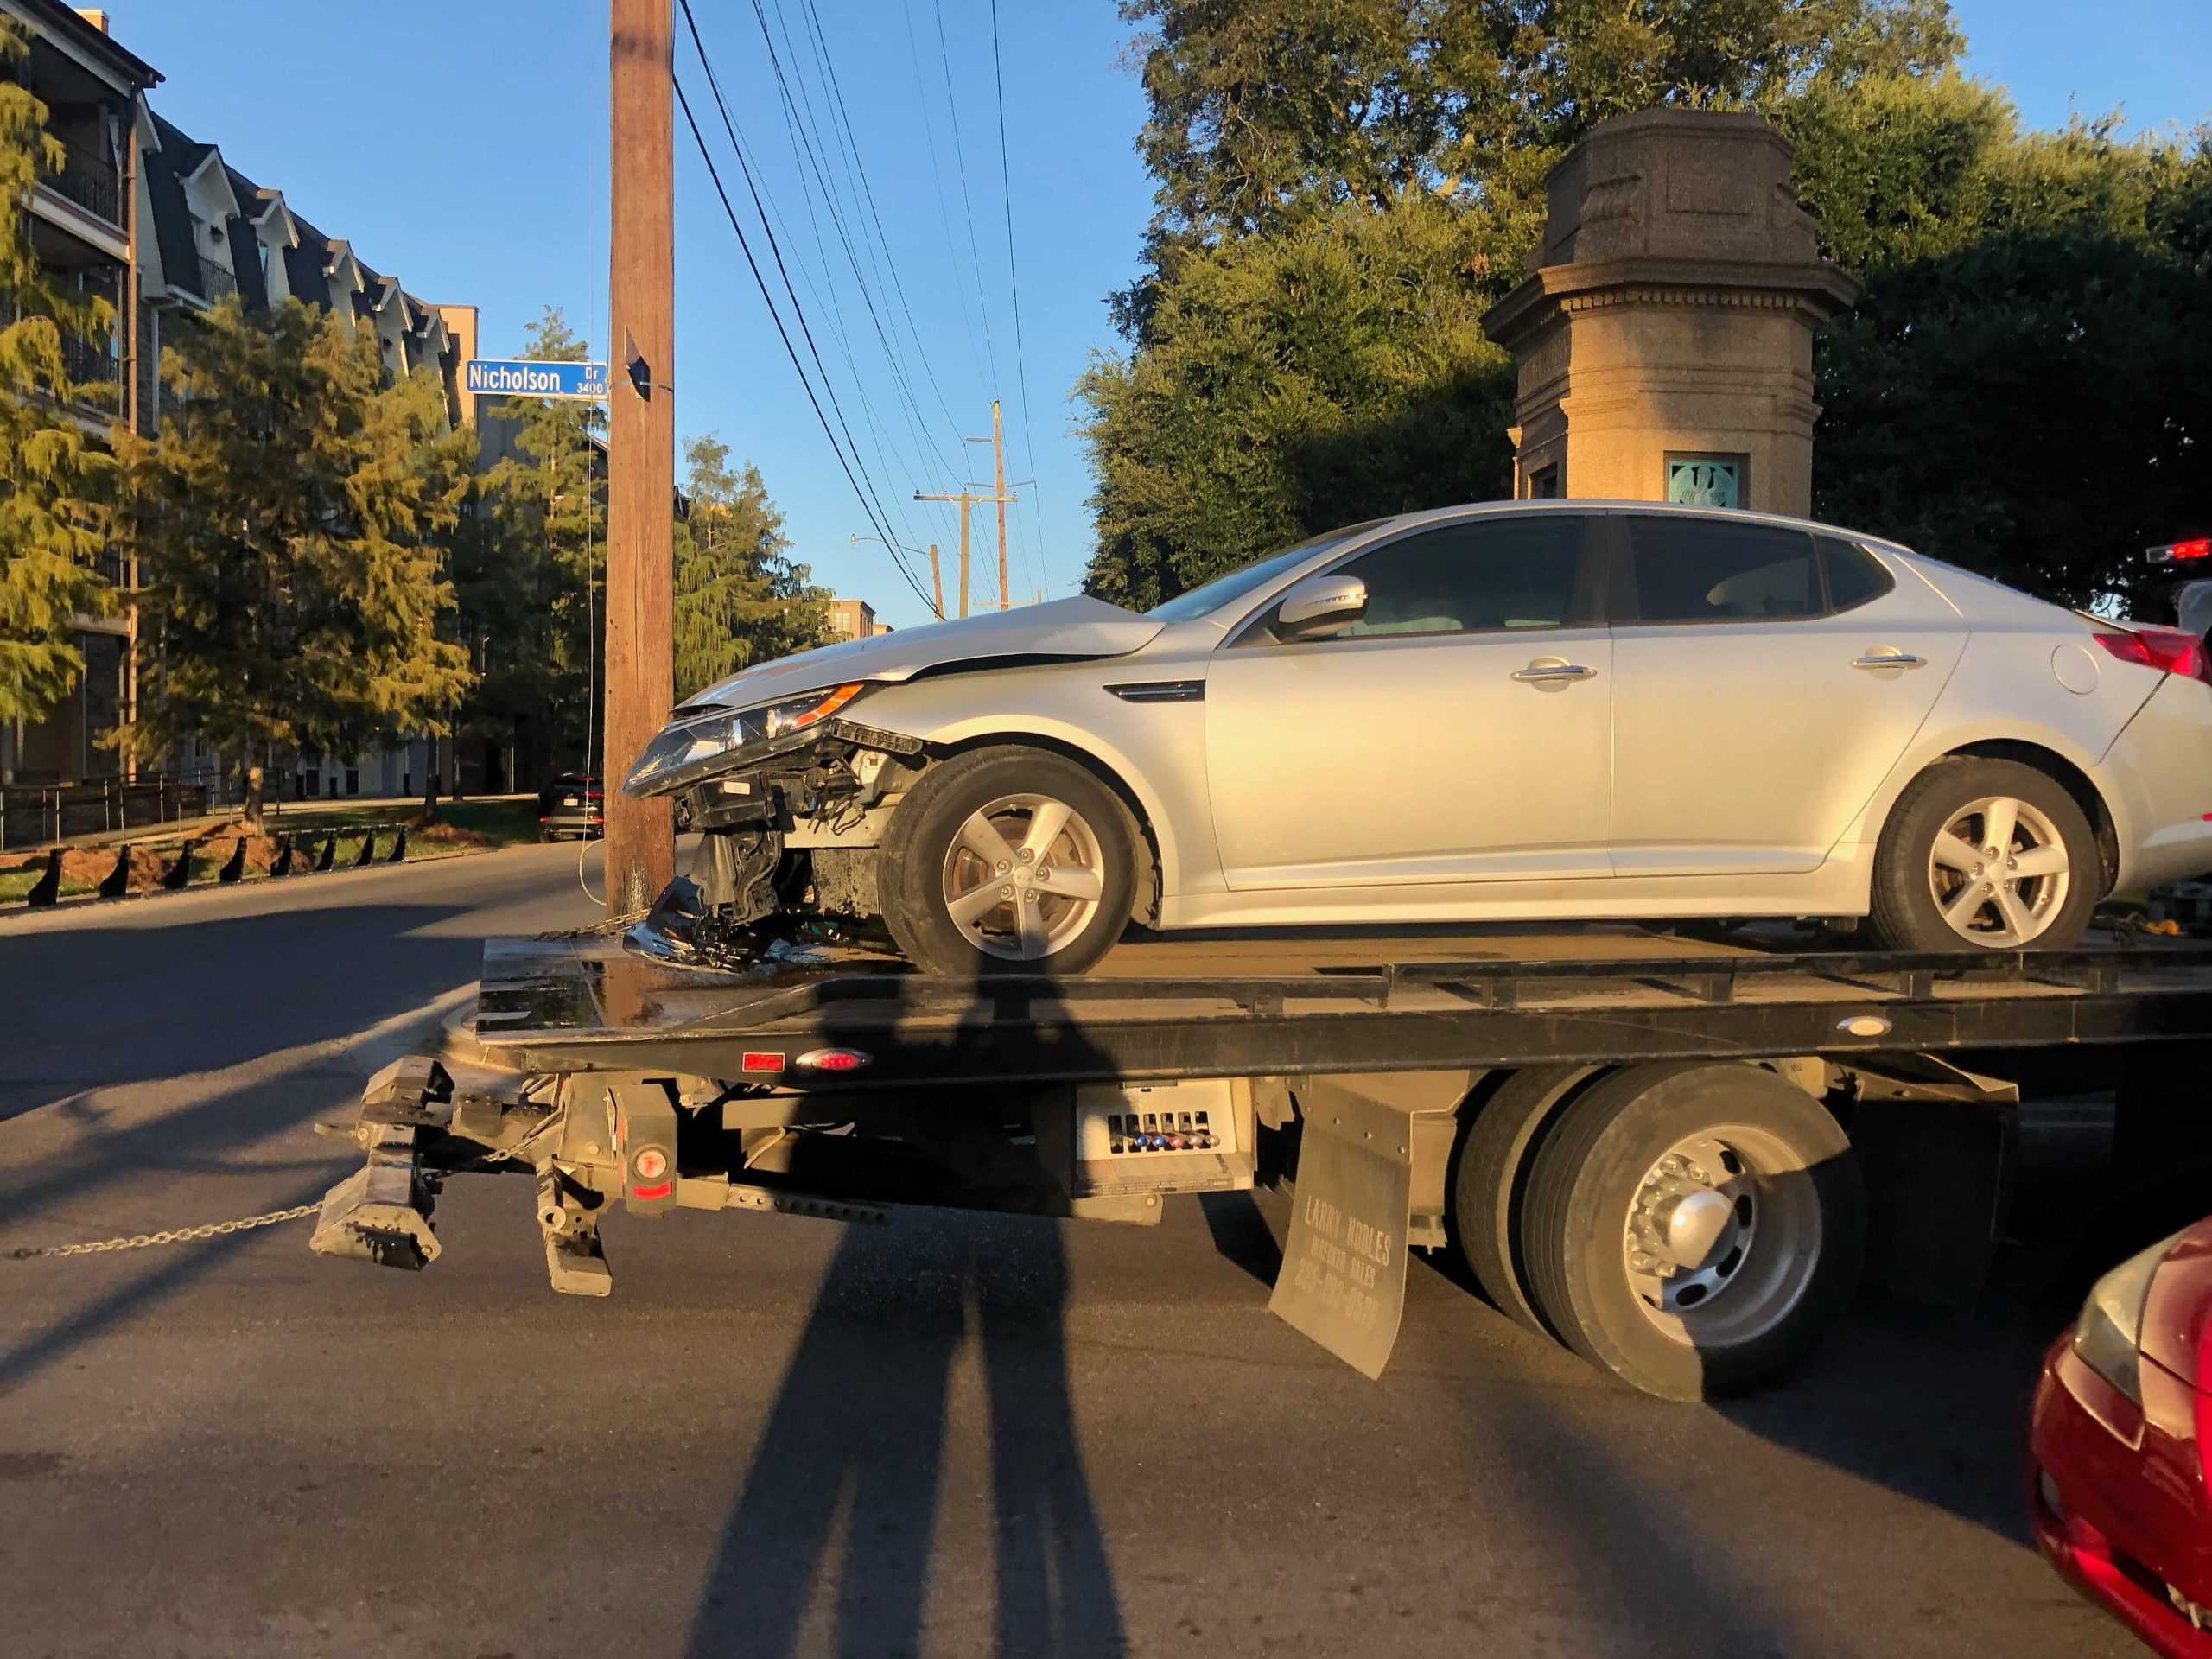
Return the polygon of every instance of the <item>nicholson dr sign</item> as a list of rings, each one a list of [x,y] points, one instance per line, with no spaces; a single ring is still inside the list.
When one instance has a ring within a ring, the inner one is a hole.
[[[589,401],[602,401],[607,394],[607,365],[601,363],[574,361],[536,361],[469,359],[464,364],[464,390],[470,394],[522,396]]]

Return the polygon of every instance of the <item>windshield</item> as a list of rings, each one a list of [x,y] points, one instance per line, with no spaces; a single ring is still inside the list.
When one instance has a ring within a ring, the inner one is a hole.
[[[1164,622],[1178,622],[1204,616],[1240,599],[1301,562],[1362,534],[1385,521],[1378,518],[1332,530],[1252,563],[1237,567],[1148,611],[1146,616]]]

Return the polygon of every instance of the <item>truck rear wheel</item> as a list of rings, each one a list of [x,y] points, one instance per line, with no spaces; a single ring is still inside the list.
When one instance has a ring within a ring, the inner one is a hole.
[[[1567,1103],[1599,1071],[1592,1066],[1531,1066],[1516,1071],[1482,1103],[1467,1131],[1460,1153],[1452,1196],[1452,1218],[1459,1243],[1479,1287],[1497,1308],[1536,1335],[1550,1335],[1527,1291],[1517,1236],[1526,1173],[1535,1149]]]
[[[1520,1241],[1532,1302],[1567,1345],[1639,1389],[1668,1399],[1692,1401],[1738,1392],[1783,1375],[1808,1353],[1847,1304],[1856,1281],[1865,1233],[1864,1188],[1847,1136],[1821,1103],[1769,1071],[1747,1064],[1692,1062],[1630,1067],[1595,1084],[1565,1109],[1536,1152],[1522,1202]]]

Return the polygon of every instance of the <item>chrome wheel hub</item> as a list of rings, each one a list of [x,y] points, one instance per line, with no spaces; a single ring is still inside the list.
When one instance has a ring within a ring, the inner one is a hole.
[[[1640,1311],[1672,1338],[1702,1348],[1748,1340],[1771,1328],[1796,1304],[1817,1263],[1820,1237],[1818,1200],[1802,1162],[1778,1137],[1748,1126],[1699,1132],[1681,1138],[1647,1169],[1629,1204],[1622,1239],[1624,1268]]]
[[[1930,893],[1947,925],[1964,939],[1987,948],[2011,948],[2027,944],[2047,930],[2063,907],[2070,884],[2070,862],[2063,837],[2047,816],[2030,803],[2006,796],[1974,801],[1960,810],[1934,839],[1928,861]]]
[[[964,821],[945,855],[942,876],[943,898],[949,917],[968,944],[992,957],[1017,960],[1044,959],[1081,938],[1097,912],[1103,896],[1103,858],[1097,836],[1084,818],[1066,803],[1037,793],[1002,797],[977,810]]]

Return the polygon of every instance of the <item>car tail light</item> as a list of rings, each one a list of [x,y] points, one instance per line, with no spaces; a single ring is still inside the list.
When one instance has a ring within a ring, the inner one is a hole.
[[[2145,556],[2149,563],[2158,564],[2202,560],[2212,558],[2212,537],[2193,538],[2146,549]]]
[[[2140,1343],[2145,1307],[2152,1281],[2175,1240],[2169,1236],[2113,1268],[2094,1284],[2077,1319],[2072,1345],[2077,1357],[2132,1401],[2140,1405]]]
[[[2108,652],[2120,658],[2212,684],[2212,664],[2209,664],[2203,642],[2196,635],[2177,629],[2145,626],[2135,630],[2100,631],[2093,636]]]

